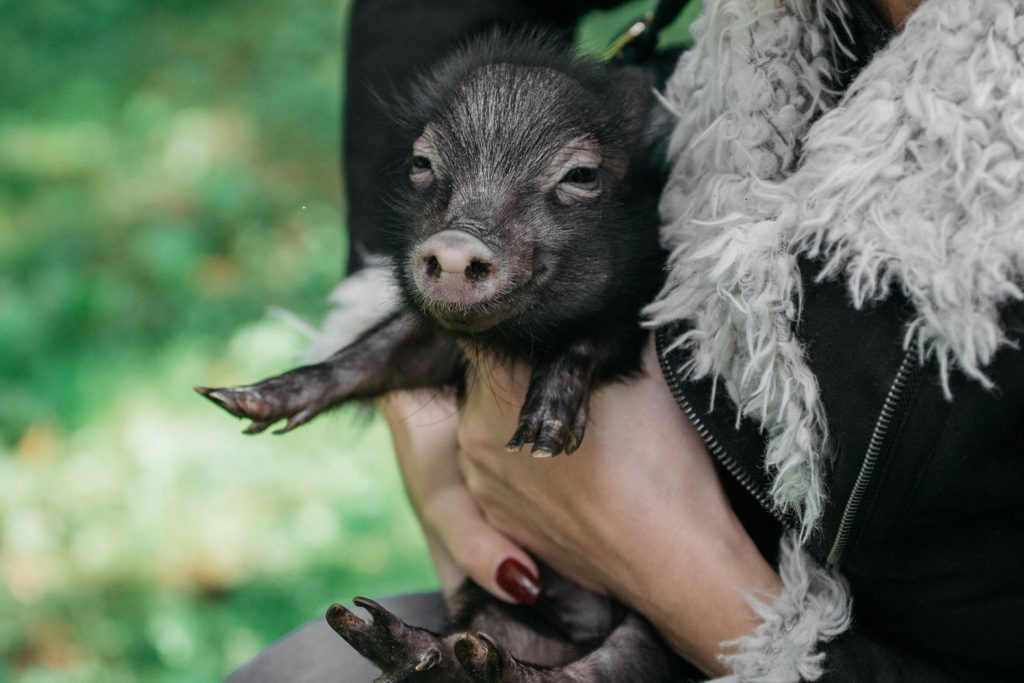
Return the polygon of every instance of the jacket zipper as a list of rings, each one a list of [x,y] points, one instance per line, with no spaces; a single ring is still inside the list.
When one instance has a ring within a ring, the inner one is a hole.
[[[875,424],[853,488],[845,506],[836,535],[827,557],[827,564],[837,564],[842,557],[848,541],[851,529],[881,454],[894,425],[894,417],[904,398],[914,364],[915,349],[912,345],[908,345]]]
[[[779,513],[772,502],[755,484],[751,478],[747,475],[714,437],[683,394],[681,384],[676,375],[673,368],[669,367],[667,360],[661,353],[657,353],[659,364],[675,399],[713,456],[745,490],[749,493],[774,517],[781,523],[787,524],[786,520]]]

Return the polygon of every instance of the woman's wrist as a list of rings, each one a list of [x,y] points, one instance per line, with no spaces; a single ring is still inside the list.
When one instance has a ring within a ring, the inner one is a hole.
[[[618,587],[615,595],[648,618],[673,649],[708,675],[727,674],[718,657],[728,652],[723,643],[752,633],[760,621],[747,602],[747,595],[754,595],[771,602],[782,589],[781,580],[772,566],[765,560],[734,516],[734,524],[703,534],[703,538],[688,537],[680,543],[673,543],[670,538],[659,548],[651,550],[630,563],[628,575],[633,577],[628,585]]]

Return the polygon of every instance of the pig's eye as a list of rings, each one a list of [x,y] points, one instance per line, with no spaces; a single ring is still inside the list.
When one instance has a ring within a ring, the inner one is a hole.
[[[602,190],[598,166],[574,166],[564,173],[556,186],[556,195],[564,202],[584,201],[594,199],[600,195]]]
[[[585,187],[595,186],[597,182],[598,176],[596,167],[582,166],[578,166],[569,170],[563,177],[561,182]]]
[[[414,185],[421,187],[425,187],[433,181],[435,174],[432,162],[429,157],[421,154],[413,154],[411,164],[410,178]]]
[[[552,157],[547,172],[542,175],[542,187],[554,190],[555,197],[563,204],[571,204],[593,200],[601,195],[608,178],[600,147],[597,141],[591,137],[581,136],[570,141],[556,154]]]

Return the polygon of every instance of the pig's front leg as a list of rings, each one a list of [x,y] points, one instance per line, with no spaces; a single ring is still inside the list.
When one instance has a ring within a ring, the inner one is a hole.
[[[451,338],[436,332],[411,313],[399,312],[391,315],[323,362],[298,368],[255,384],[230,388],[196,387],[197,391],[233,415],[252,420],[245,433],[252,434],[262,432],[277,421],[287,419],[286,425],[275,433],[285,433],[305,423],[326,410],[352,400],[369,399],[397,389],[440,387],[459,381],[464,370],[464,360],[460,350]]]
[[[550,457],[563,452],[571,453],[579,447],[586,427],[589,397],[594,385],[597,367],[603,359],[599,349],[593,342],[579,341],[554,357],[542,361],[535,366],[520,417],[518,429],[505,448],[510,451],[519,451],[525,443],[532,442],[531,456],[536,457]]]

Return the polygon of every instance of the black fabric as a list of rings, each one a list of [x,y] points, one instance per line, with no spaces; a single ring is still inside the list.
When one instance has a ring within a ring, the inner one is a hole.
[[[1024,675],[1018,653],[1024,640],[1024,522],[1024,360],[1020,351],[1007,346],[987,369],[999,387],[993,393],[955,370],[951,380],[952,402],[944,398],[935,362],[918,368],[915,347],[910,350],[912,367],[899,406],[888,419],[889,433],[866,485],[843,553],[835,559],[852,587],[857,623],[905,653],[933,662],[961,680],[1013,680]],[[822,528],[810,548],[820,562],[828,557],[898,367],[905,354],[902,341],[912,310],[898,292],[866,311],[855,311],[849,304],[844,284],[837,282],[812,283],[809,278],[818,268],[805,262],[805,305],[799,335],[804,343],[809,364],[818,379],[831,431],[839,446]],[[1016,308],[1006,312],[1006,328],[1020,340]]]
[[[882,644],[878,641],[861,635],[856,631],[850,631],[833,641],[821,647],[820,651],[825,654],[825,673],[816,683],[951,683],[964,682],[963,678],[937,668],[931,664],[897,649],[890,643]]]
[[[820,531],[813,539],[809,548],[819,561],[825,561],[835,537],[850,490],[857,477],[883,403],[906,353],[903,344],[904,328],[914,310],[900,294],[895,292],[884,301],[860,311],[853,310],[844,283],[837,281],[815,282],[814,277],[819,269],[817,264],[802,260],[800,264],[804,290],[803,315],[796,332],[803,343],[808,363],[818,380],[836,449],[828,483],[829,494]],[[916,389],[920,372],[915,371],[906,390],[905,404]]]
[[[829,18],[837,30],[842,46],[838,46],[833,56],[833,60],[838,77],[831,85],[839,91],[845,91],[854,78],[879,50],[887,44],[896,33],[883,22],[869,0],[851,0],[847,5],[848,14],[840,16],[829,10]]]
[[[943,397],[934,367],[923,368],[920,387],[900,424],[892,450],[868,490],[841,564],[855,591],[862,595],[857,607],[860,617],[878,624],[878,632],[931,661],[942,662],[964,680],[1023,680],[1024,672],[1019,653],[1024,643],[1024,490],[1024,357],[1018,349],[1004,348],[986,370],[998,386],[994,392],[957,372],[951,380],[952,402]]]

